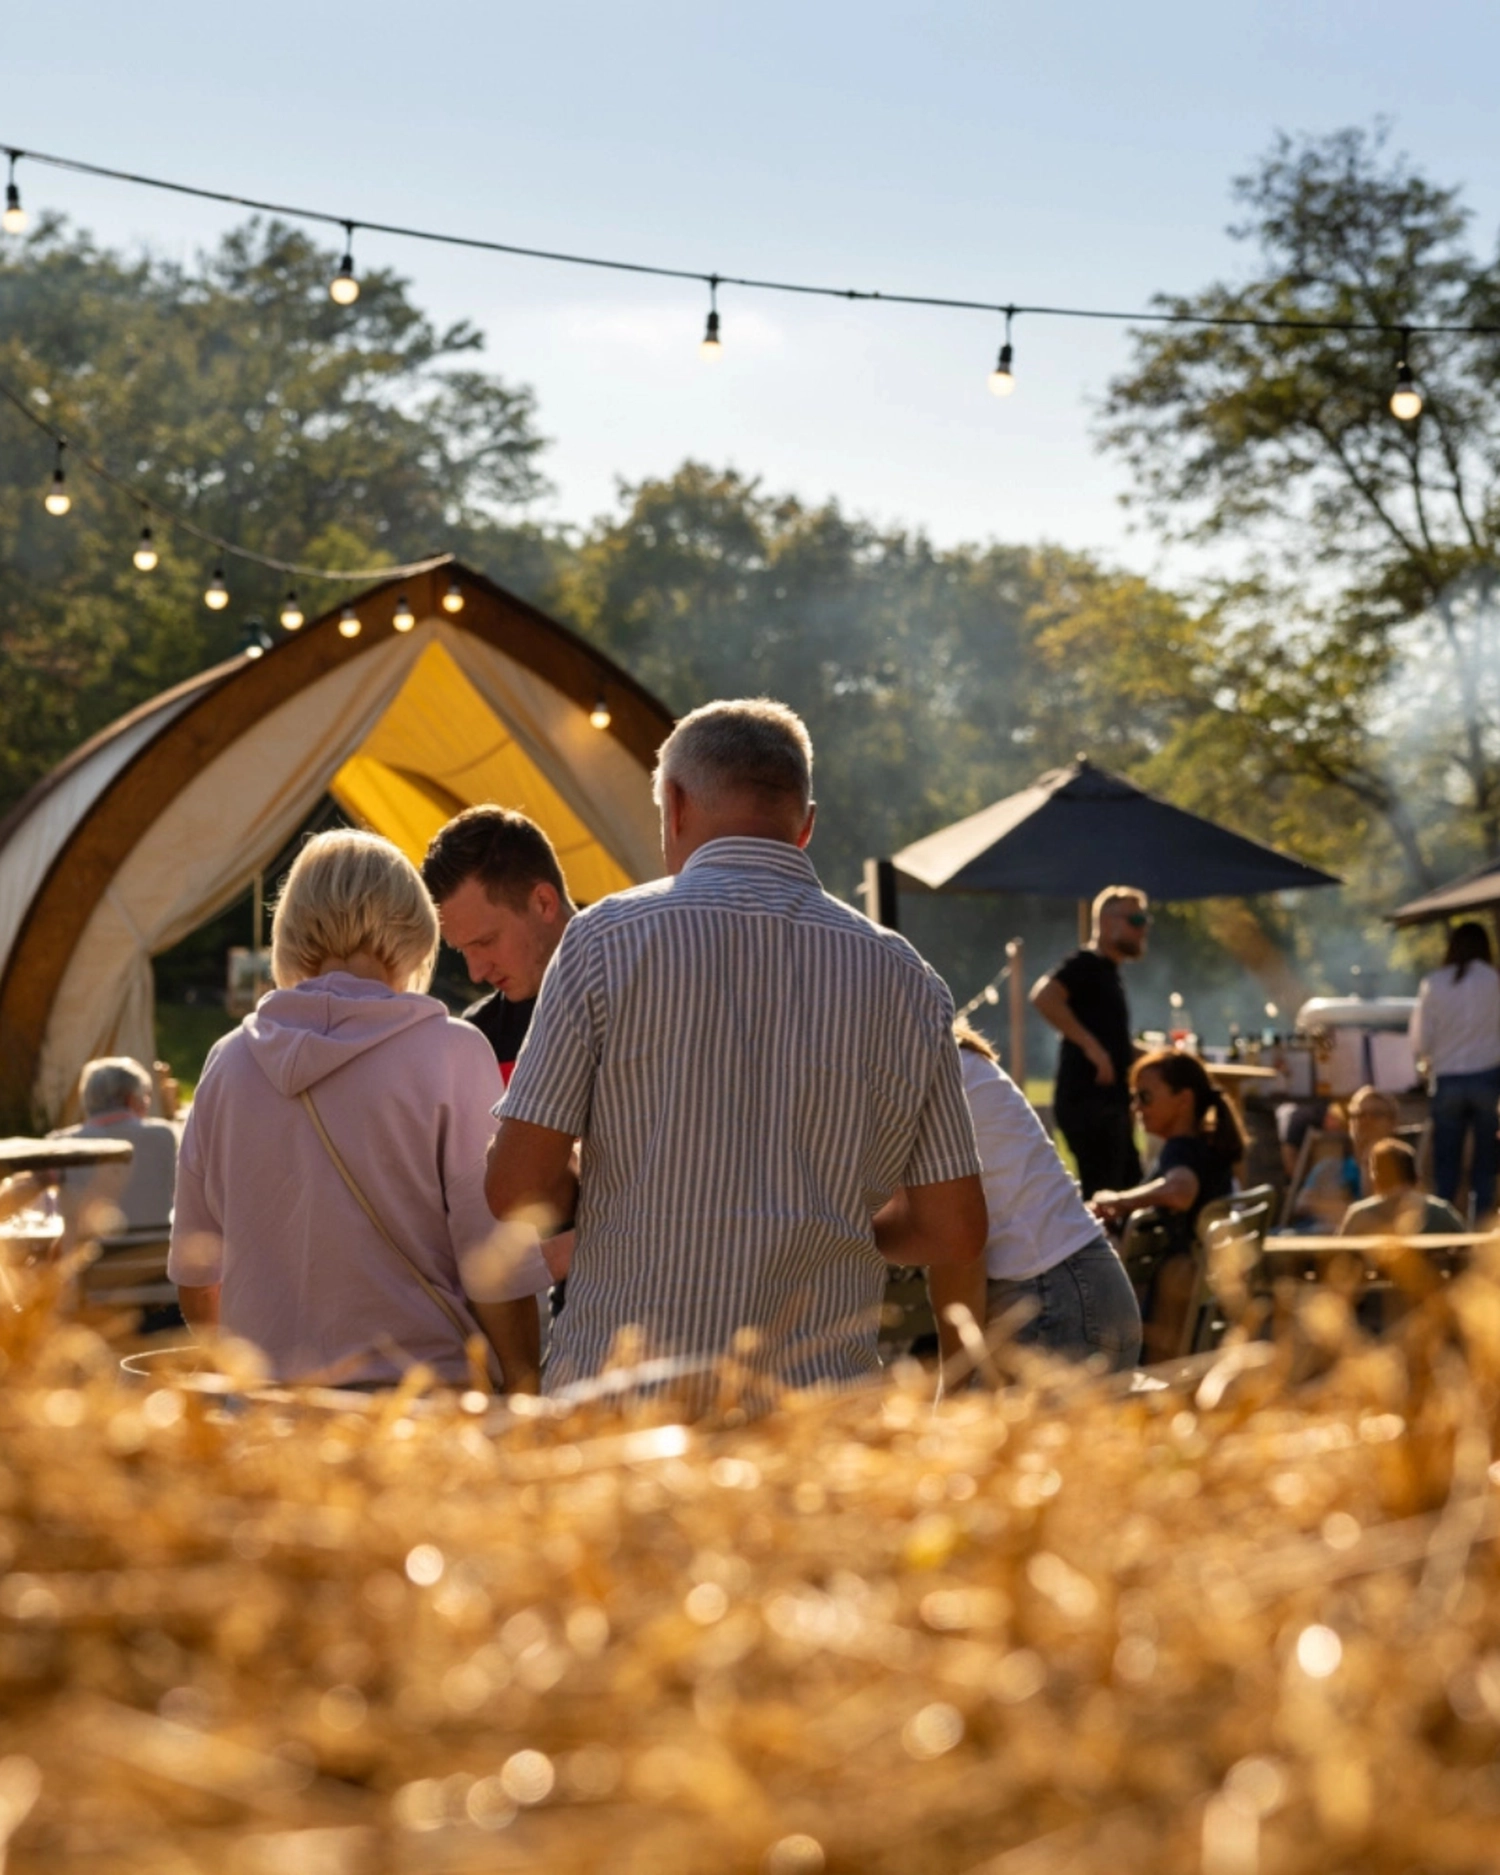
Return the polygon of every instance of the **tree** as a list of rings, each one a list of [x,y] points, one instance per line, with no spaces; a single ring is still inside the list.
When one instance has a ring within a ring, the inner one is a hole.
[[[1234,325],[1243,318],[1500,327],[1500,267],[1473,254],[1459,191],[1435,185],[1386,148],[1385,133],[1345,130],[1319,140],[1279,138],[1259,167],[1233,185],[1246,217],[1230,232],[1259,249],[1254,278],[1158,302],[1164,311],[1232,322],[1138,331],[1134,369],[1111,386],[1104,437],[1134,468],[1146,513],[1170,538],[1232,547],[1244,560],[1218,595],[1222,698],[1236,760],[1287,798],[1341,795],[1396,846],[1411,882],[1430,883],[1435,859],[1500,845],[1500,700],[1492,677],[1500,526],[1500,336],[1421,335],[1409,347],[1425,405],[1416,423],[1398,423],[1387,408],[1399,346],[1380,334]],[[1401,688],[1419,670],[1435,678],[1447,720],[1412,746]]]
[[[273,557],[324,566],[389,564],[426,555],[456,536],[502,550],[505,513],[542,490],[532,396],[476,369],[481,336],[465,324],[439,332],[411,302],[404,282],[382,271],[366,275],[355,307],[336,308],[325,290],[336,258],[284,224],[254,222],[233,232],[195,268],[109,254],[52,219],[0,266],[0,378],[83,450],[203,528]],[[213,551],[157,523],[162,565],[150,575],[133,571],[130,554],[143,519],[125,498],[75,467],[68,478],[74,509],[62,521],[44,513],[40,497],[53,468],[50,444],[8,406],[0,406],[0,554],[9,575],[0,594],[0,810],[93,730],[136,702],[230,653],[247,613],[273,614],[288,581],[238,562],[227,566],[234,604],[216,615],[200,603]]]

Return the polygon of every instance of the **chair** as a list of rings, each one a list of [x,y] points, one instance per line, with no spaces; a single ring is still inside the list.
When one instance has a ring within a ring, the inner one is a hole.
[[[1249,1292],[1253,1272],[1260,1259],[1275,1200],[1274,1188],[1264,1184],[1207,1203],[1199,1213],[1194,1250],[1194,1282],[1177,1353],[1180,1358],[1202,1351],[1207,1346],[1217,1310],[1224,1303],[1238,1313]]]
[[[1315,1167],[1324,1160],[1343,1157],[1349,1148],[1347,1132],[1310,1127],[1304,1136],[1293,1172],[1283,1199],[1279,1222],[1283,1229],[1292,1227],[1297,1216],[1296,1202]]]

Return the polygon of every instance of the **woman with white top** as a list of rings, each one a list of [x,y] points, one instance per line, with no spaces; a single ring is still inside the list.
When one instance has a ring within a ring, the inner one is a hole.
[[[1138,1302],[1120,1259],[1088,1209],[1036,1113],[1014,1082],[1003,1072],[986,1040],[961,1020],[954,1025],[979,1152],[989,1221],[986,1249],[986,1317],[992,1321],[1025,1303],[1031,1312],[1014,1333],[1015,1341],[1077,1360],[1102,1355],[1111,1369],[1129,1369],[1139,1360],[1142,1330]],[[946,1272],[929,1271],[934,1306],[940,1314],[945,1304]]]
[[[1497,1167],[1497,1111],[1500,1107],[1500,978],[1492,964],[1489,937],[1483,925],[1470,920],[1452,928],[1443,966],[1422,980],[1409,1031],[1416,1056],[1426,1062],[1432,1079],[1433,1166],[1436,1195],[1452,1203],[1457,1196],[1465,1136],[1472,1133],[1471,1188],[1475,1220],[1486,1218],[1493,1208]]]

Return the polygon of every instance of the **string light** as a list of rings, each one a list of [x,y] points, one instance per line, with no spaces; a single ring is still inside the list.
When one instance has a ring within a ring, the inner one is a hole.
[[[56,460],[51,482],[44,497],[44,506],[49,514],[60,517],[66,515],[71,509],[71,497],[67,488],[63,462],[64,442],[58,438],[56,445]]]
[[[1401,349],[1396,369],[1396,384],[1389,401],[1389,408],[1397,419],[1404,422],[1413,421],[1423,409],[1423,401],[1408,360],[1411,333],[1403,331]]]
[[[9,178],[6,190],[6,205],[0,217],[0,224],[7,234],[18,235],[24,232],[28,224],[28,216],[22,205],[18,186],[15,179],[16,164],[22,153],[13,149],[9,154]]]
[[[701,358],[712,361],[721,358],[720,319],[716,302],[718,276],[714,275],[709,278],[710,296],[710,306],[704,336],[699,348]]]
[[[249,660],[260,660],[272,647],[273,641],[264,629],[261,619],[253,616],[246,620],[240,635],[239,650]]]
[[[334,302],[341,306],[350,306],[358,300],[360,293],[360,285],[354,273],[352,250],[353,223],[345,222],[346,247],[338,272],[329,285],[329,293]]]
[[[998,397],[1008,397],[1015,390],[1015,379],[1013,371],[1013,348],[1011,340],[1011,331],[1014,308],[1008,306],[1005,310],[1005,329],[1004,340],[1000,348],[995,369],[991,373],[988,380],[990,391]]]
[[[151,527],[147,521],[143,526],[132,557],[135,568],[142,572],[149,572],[155,569],[159,563],[159,555],[154,541]]]
[[[601,689],[588,719],[596,730],[604,730],[610,726],[612,719],[606,696]]]
[[[407,597],[403,595],[399,598],[392,622],[394,630],[400,633],[408,633],[414,628],[416,621],[415,615]]]
[[[279,615],[279,620],[283,628],[289,631],[297,631],[305,621],[305,616],[298,602],[297,595],[294,589],[289,589],[282,603]]]
[[[223,570],[222,564],[216,564],[209,583],[204,593],[204,602],[211,610],[218,611],[223,610],[229,603],[229,594]]]
[[[346,638],[353,639],[360,634],[362,627],[361,621],[353,604],[346,604],[343,609],[338,624],[339,633]]]
[[[465,598],[460,584],[456,577],[452,579],[441,601],[443,609],[451,615],[455,615],[463,610]]]

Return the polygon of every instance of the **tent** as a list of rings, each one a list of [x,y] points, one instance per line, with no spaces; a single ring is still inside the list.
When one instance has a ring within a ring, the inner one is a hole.
[[[1341,883],[1336,878],[1160,799],[1079,757],[1073,765],[1044,774],[1031,786],[908,846],[892,862],[900,882],[945,892],[1001,892],[1088,899],[1110,884],[1131,884],[1164,901],[1252,894]]]
[[[259,655],[245,653],[142,705],[81,747],[0,822],[0,1133],[56,1123],[67,1111],[82,1063],[104,1052],[152,1059],[154,1014],[151,960],[234,901],[281,851],[326,792],[357,822],[385,834],[416,859],[439,824],[463,806],[491,800],[526,811],[552,837],[574,896],[583,902],[659,875],[662,861],[648,774],[672,719],[654,698],[581,638],[491,582],[445,557],[417,576],[376,585],[352,602],[359,635],[341,632],[340,607]],[[404,631],[392,625],[404,597],[416,621]]]
[[[1496,857],[1476,870],[1403,905],[1388,916],[1391,923],[1400,926],[1443,921],[1451,918],[1488,911],[1500,916],[1500,857]]]

